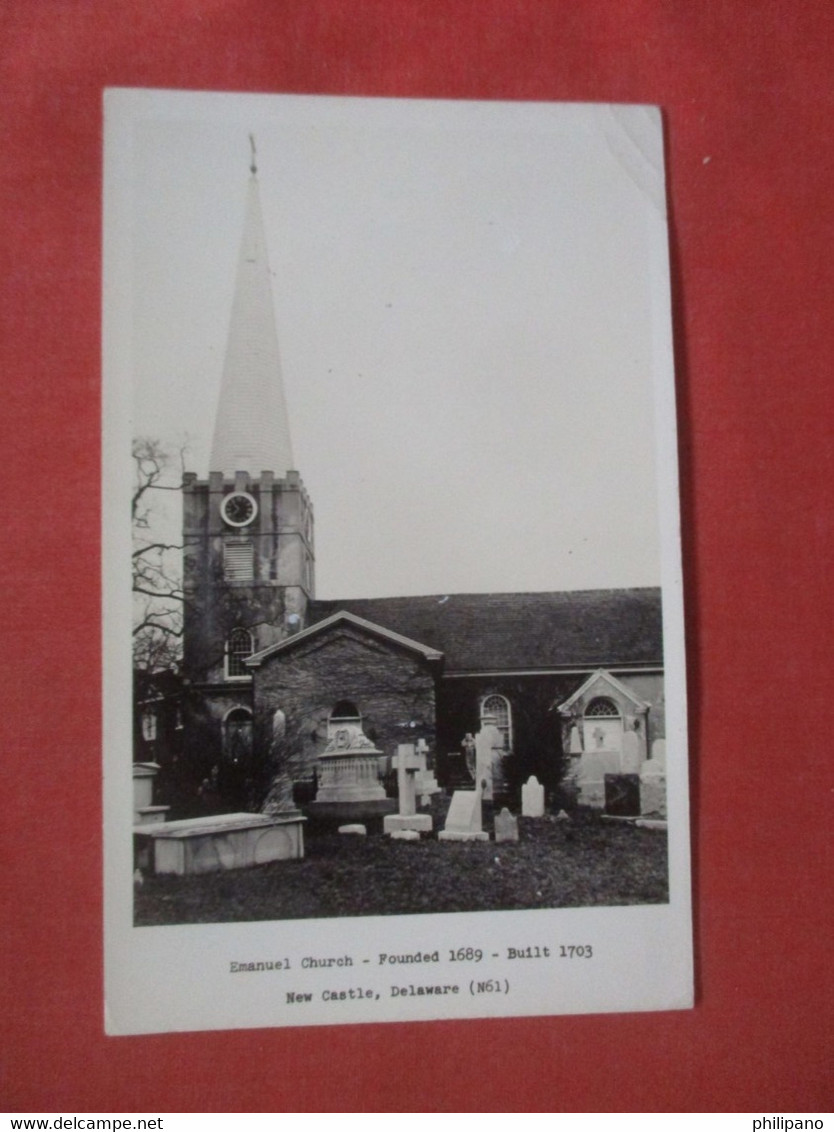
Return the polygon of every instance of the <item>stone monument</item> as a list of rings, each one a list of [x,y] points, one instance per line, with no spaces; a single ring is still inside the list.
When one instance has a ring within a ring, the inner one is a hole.
[[[383,823],[384,832],[388,834],[405,831],[430,832],[433,826],[431,814],[417,814],[416,802],[418,774],[425,772],[425,751],[416,752],[413,744],[399,744],[396,759],[398,787],[399,813],[385,815]]]
[[[621,769],[623,774],[638,774],[643,760],[640,741],[637,731],[637,720],[632,727],[624,732],[621,751]]]
[[[379,778],[379,760],[382,753],[364,733],[359,725],[351,724],[338,728],[318,760],[318,787],[315,803],[358,803],[384,801],[386,797],[384,788]]]
[[[495,775],[495,763],[504,755],[504,740],[501,732],[495,722],[495,717],[486,715],[479,731],[475,737],[475,773],[476,783],[483,788],[483,799],[489,801],[493,800],[493,786]]]
[[[170,806],[153,804],[153,789],[154,781],[160,769],[159,764],[152,762],[139,762],[133,764],[132,776],[133,780],[133,815],[134,825],[158,824],[165,821]]]
[[[416,774],[416,792],[420,797],[422,805],[429,805],[431,795],[441,790],[432,770],[428,766],[429,748],[424,738],[419,738],[414,749],[415,756],[420,764]]]
[[[651,756],[643,765],[640,771],[640,808],[642,814],[655,814],[663,818],[667,817],[666,793],[665,739],[656,739],[652,745]]]

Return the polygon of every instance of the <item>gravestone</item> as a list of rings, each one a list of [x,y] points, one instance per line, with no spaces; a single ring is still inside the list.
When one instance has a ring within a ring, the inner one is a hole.
[[[624,733],[622,743],[621,764],[622,774],[638,774],[642,761],[642,755],[639,737],[635,730],[629,730]]]
[[[165,822],[170,806],[153,804],[153,786],[154,780],[160,769],[158,764],[151,762],[133,763],[132,775],[133,779],[133,820],[135,825],[153,824]]]
[[[420,767],[417,772],[415,780],[416,792],[420,797],[420,804],[425,806],[430,803],[431,795],[441,790],[432,770],[428,766],[429,748],[424,738],[420,738],[415,747],[415,754],[420,763]]]
[[[495,775],[495,765],[504,753],[504,739],[502,733],[493,721],[492,717],[487,716],[475,738],[476,786],[482,789],[484,799],[489,801],[493,800],[493,783]]]
[[[399,813],[386,815],[383,822],[384,832],[392,835],[396,832],[407,830],[421,832],[430,832],[433,826],[432,817],[428,814],[418,814],[416,804],[416,775],[425,768],[425,754],[416,752],[413,744],[399,744],[396,759],[398,783]]]
[[[482,814],[481,793],[479,789],[474,791],[455,791],[448,813],[445,827],[438,835],[438,840],[474,840],[485,841],[489,840],[489,834],[482,829]]]
[[[605,774],[605,813],[610,816],[623,817],[634,817],[640,815],[640,777],[636,774]]]
[[[544,786],[539,783],[536,776],[531,776],[522,786],[522,815],[528,817],[542,817],[545,811]]]
[[[620,772],[620,751],[602,748],[592,751],[588,751],[581,757],[577,773],[577,781],[580,789],[579,800],[580,804],[599,809],[605,806],[605,774]]]
[[[403,829],[399,830],[392,830],[389,836],[393,839],[397,840],[418,841],[420,840],[420,834],[418,831],[410,829]]]
[[[510,813],[505,806],[495,817],[494,821],[495,829],[495,838],[496,842],[519,841],[519,834],[518,821],[516,817]]]
[[[332,803],[385,802],[385,789],[379,781],[379,758],[382,753],[363,732],[359,725],[349,724],[336,729],[324,752],[318,757],[318,786],[315,804]]]
[[[656,740],[652,745],[652,757],[643,764],[640,774],[640,801],[642,814],[655,814],[664,819],[667,815],[666,792],[665,740]]]
[[[350,823],[338,827],[338,834],[366,836],[367,832],[366,826],[364,824],[356,823]]]

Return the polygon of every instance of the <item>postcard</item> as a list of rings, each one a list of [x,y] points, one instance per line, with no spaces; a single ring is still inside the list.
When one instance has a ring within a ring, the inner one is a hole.
[[[643,106],[369,99],[112,89],[105,93],[103,348],[105,1027],[109,1034],[689,1008],[693,1002],[686,706],[675,400],[661,115]]]

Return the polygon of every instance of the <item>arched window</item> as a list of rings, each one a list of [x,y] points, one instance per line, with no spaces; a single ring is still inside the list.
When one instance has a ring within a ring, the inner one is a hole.
[[[585,711],[586,718],[590,717],[611,718],[618,718],[620,714],[616,704],[610,699],[606,697],[595,697],[588,705]]]
[[[622,750],[623,723],[620,711],[614,701],[607,697],[595,697],[586,706],[584,714],[584,728],[585,750]]]
[[[481,726],[489,719],[501,731],[504,741],[504,750],[509,753],[512,749],[512,720],[510,704],[506,697],[496,694],[485,697],[481,702],[480,713]]]
[[[229,710],[223,721],[223,756],[226,761],[236,765],[247,765],[252,752],[252,743],[253,729],[252,714],[247,708],[240,707]]]
[[[328,739],[333,738],[337,729],[348,725],[361,726],[362,718],[356,706],[352,701],[340,700],[334,706],[328,719]]]
[[[229,636],[226,646],[226,679],[246,679],[250,677],[250,673],[243,661],[248,657],[254,652],[254,643],[252,634],[246,629],[234,629]]]

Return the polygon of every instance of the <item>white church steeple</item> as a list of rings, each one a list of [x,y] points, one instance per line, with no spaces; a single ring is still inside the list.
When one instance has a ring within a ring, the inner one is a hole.
[[[244,470],[254,477],[267,469],[282,479],[294,467],[272,296],[271,281],[259,194],[254,143],[252,139],[252,157],[244,228],[238,264],[234,297],[209,467],[210,472],[222,472],[227,479]]]

